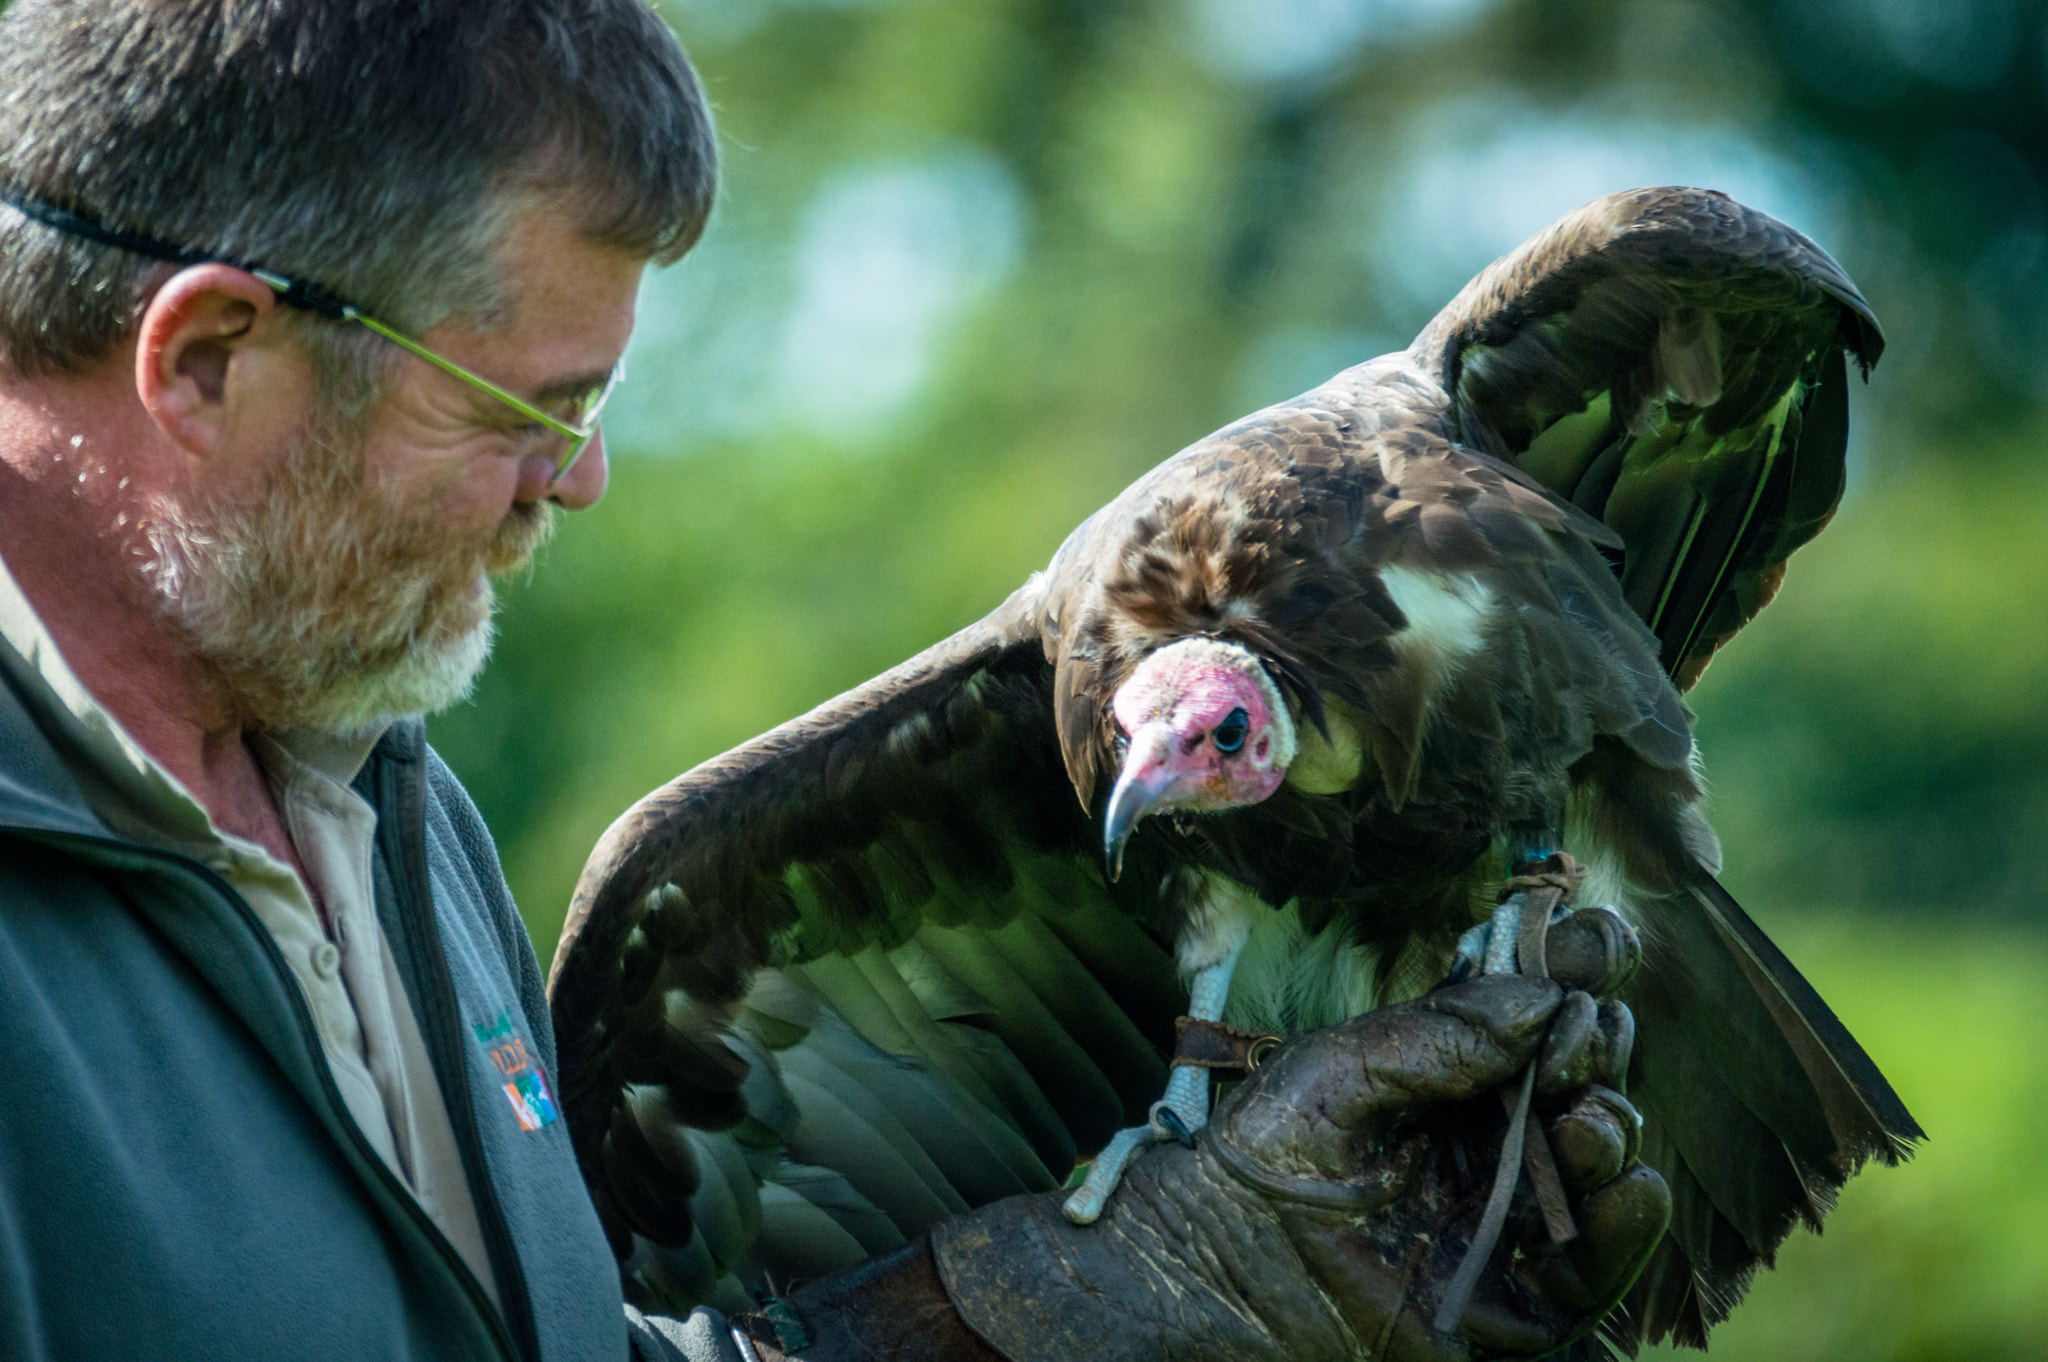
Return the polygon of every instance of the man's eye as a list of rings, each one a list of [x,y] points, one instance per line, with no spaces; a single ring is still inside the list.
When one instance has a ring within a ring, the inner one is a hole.
[[[1219,752],[1234,753],[1242,747],[1248,731],[1249,718],[1246,710],[1240,707],[1232,710],[1212,732],[1212,739]]]

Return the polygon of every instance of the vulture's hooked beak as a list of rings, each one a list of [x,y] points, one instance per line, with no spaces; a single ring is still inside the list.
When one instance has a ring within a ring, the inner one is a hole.
[[[1173,731],[1165,722],[1143,724],[1131,738],[1121,770],[1106,807],[1104,823],[1104,847],[1110,881],[1120,878],[1125,845],[1140,819],[1154,809],[1175,783],[1176,774],[1170,761],[1175,743]]]

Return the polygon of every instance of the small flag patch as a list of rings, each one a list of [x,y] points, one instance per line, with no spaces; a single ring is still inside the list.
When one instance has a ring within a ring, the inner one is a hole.
[[[511,1104],[521,1129],[529,1131],[540,1129],[558,1120],[558,1113],[544,1078],[537,1068],[502,1086]]]

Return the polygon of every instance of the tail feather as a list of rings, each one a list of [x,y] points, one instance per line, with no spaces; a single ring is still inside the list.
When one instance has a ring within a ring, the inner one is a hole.
[[[1924,1134],[1868,1055],[1780,950],[1711,876],[1698,870],[1679,890],[1656,901],[1645,914],[1647,959],[1626,996],[1638,1019],[1638,1040],[1629,1075],[1631,1095],[1646,1116],[1643,1158],[1666,1178],[1675,1199],[1671,1235],[1630,1296],[1631,1325],[1652,1343],[1668,1335],[1681,1344],[1704,1347],[1707,1329],[1726,1315],[1798,1221],[1817,1228],[1841,1186],[1868,1158],[1895,1165]]]
[[[1747,1247],[1749,1256],[1767,1261],[1797,1220],[1817,1225],[1821,1214],[1782,1137],[1745,1102],[1741,1089],[1719,1073],[1694,1040],[1695,1029],[1666,1007],[1667,997],[1648,990],[1636,1010],[1639,1062],[1631,1076],[1631,1089],[1643,1103],[1652,1106],[1662,1150],[1683,1160],[1717,1216]],[[1691,1241],[1690,1247],[1702,1247],[1704,1239]]]
[[[1689,888],[1707,913],[1759,999],[1763,1002],[1820,1098],[1836,1143],[1835,1169],[1846,1178],[1869,1156],[1893,1166],[1926,1136],[1872,1060],[1811,985],[1714,877],[1701,873]]]
[[[1634,1357],[1645,1340],[1661,1340],[1667,1337],[1678,1346],[1705,1350],[1710,1326],[1691,1261],[1674,1234],[1667,1234],[1621,1308],[1611,1315],[1607,1325],[1626,1354]],[[1671,1173],[1665,1172],[1667,1183],[1674,1181]],[[1674,1188],[1674,1204],[1681,1198]]]

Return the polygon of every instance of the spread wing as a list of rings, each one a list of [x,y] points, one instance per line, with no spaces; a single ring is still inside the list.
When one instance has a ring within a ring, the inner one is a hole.
[[[1063,770],[1050,713],[1050,676],[1025,590],[993,615],[889,673],[673,781],[639,802],[607,831],[581,879],[550,978],[566,1118],[592,1194],[628,1272],[663,1304],[744,1303],[749,1288],[842,1267],[910,1240],[943,1215],[1014,1193],[1054,1188],[1117,1128],[1138,1121],[1164,1084],[1174,1018],[1186,1005],[1169,952],[1141,925],[1149,905],[1117,901]]]
[[[1841,493],[1847,429],[1847,354],[1867,373],[1884,345],[1875,319],[1854,285],[1825,252],[1783,224],[1711,191],[1662,187],[1613,195],[1572,214],[1480,274],[1427,328],[1411,351],[1451,393],[1460,437],[1515,465],[1620,534],[1622,592],[1657,637],[1662,665],[1682,690],[1697,681],[1716,649],[1770,601],[1792,552],[1823,528]],[[1882,1075],[1824,1002],[1688,848],[1672,848],[1652,878],[1673,884],[1668,892],[1636,898],[1649,955],[1628,996],[1641,1028],[1630,1093],[1646,1114],[1644,1156],[1672,1185],[1672,1231],[1631,1297],[1627,1334],[1700,1346],[1796,1223],[1817,1227],[1839,1188],[1868,1157],[1894,1163],[1922,1133]]]
[[[1455,396],[1455,422],[1462,439],[1516,465],[1618,532],[1627,545],[1621,577],[1627,599],[1658,636],[1664,667],[1684,691],[1698,679],[1715,650],[1770,601],[1792,552],[1821,531],[1841,495],[1847,428],[1847,353],[1866,375],[1884,347],[1877,321],[1852,282],[1825,252],[1794,230],[1717,192],[1658,187],[1609,196],[1562,219],[1475,278],[1419,337],[1412,352]]]

